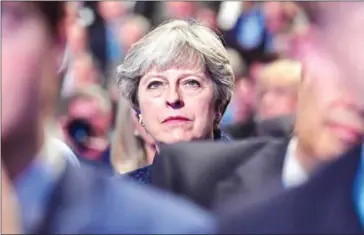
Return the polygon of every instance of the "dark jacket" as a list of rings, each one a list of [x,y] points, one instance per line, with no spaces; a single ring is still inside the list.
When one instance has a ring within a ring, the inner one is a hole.
[[[150,184],[152,180],[152,176],[151,172],[154,165],[154,161],[153,164],[140,168],[131,172],[127,173],[128,176],[137,181],[144,184]],[[222,141],[226,142],[231,140],[229,136],[220,131],[216,131],[214,134],[214,140],[217,141]],[[157,155],[153,158],[156,159],[160,157]]]
[[[254,166],[255,162],[264,161],[264,157],[270,157],[266,154],[273,154],[272,159],[276,158],[279,160],[275,160],[278,166],[280,161],[278,156],[284,156],[285,152],[284,144],[273,138],[268,137],[264,138],[254,138],[243,141],[236,141],[228,143],[202,142],[185,143],[165,147],[161,149],[160,156],[155,160],[154,167],[152,171],[152,185],[163,190],[174,193],[189,199],[202,206],[209,209],[213,208],[214,199],[216,195],[217,186],[221,182],[230,178],[237,168],[251,161],[250,165]],[[253,190],[254,183],[263,184],[264,178],[270,178],[275,170],[271,170],[272,174],[263,174],[257,165],[254,170],[249,170],[248,174],[250,173],[252,177],[247,178],[247,190]],[[257,160],[253,159],[263,149],[269,145],[281,145],[283,150],[277,150],[277,154],[274,154],[273,147],[267,147],[267,153],[257,156]],[[254,176],[262,178],[255,179]]]
[[[270,141],[252,156],[251,156],[249,160],[239,165],[233,173],[227,178],[217,183],[215,190],[213,193],[212,209],[218,214],[230,209],[235,206],[235,202],[238,201],[242,204],[250,204],[263,197],[270,197],[280,192],[284,189],[281,181],[285,157],[290,138],[284,139],[275,139]]]
[[[223,217],[221,224],[220,233],[225,234],[333,234],[363,234],[364,230],[360,223],[358,215],[356,213],[353,201],[353,186],[360,160],[360,147],[357,147],[338,160],[330,164],[316,174],[305,184],[299,187],[283,192],[275,197],[248,208],[241,207],[237,201],[234,211]]]
[[[228,125],[222,128],[222,130],[236,140],[240,140],[253,137],[257,137],[268,136],[280,138],[285,138],[289,136],[293,133],[293,128],[295,120],[295,117],[291,115],[286,115],[278,117],[264,120],[260,121],[257,121],[252,118],[247,121],[247,122]]]
[[[44,213],[44,219],[43,223],[35,234],[167,234],[176,233],[180,234],[193,233],[209,233],[213,232],[213,227],[211,218],[199,209],[195,208],[186,202],[171,198],[169,196],[141,186],[130,181],[124,177],[122,180],[104,176],[94,168],[83,167],[79,168],[71,166],[67,166],[61,177],[57,182],[49,201]]]

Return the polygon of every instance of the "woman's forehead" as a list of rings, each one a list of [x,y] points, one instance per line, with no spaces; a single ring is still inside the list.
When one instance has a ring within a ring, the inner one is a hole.
[[[160,74],[169,71],[173,70],[174,71],[186,72],[195,73],[201,73],[205,72],[205,67],[203,63],[201,63],[196,59],[188,61],[185,61],[185,63],[170,63],[169,65],[165,66],[159,66],[155,64],[154,64],[149,68],[145,74],[146,75],[152,73]]]
[[[206,77],[205,69],[197,66],[191,66],[193,65],[189,66],[171,66],[166,68],[160,69],[162,68],[153,67],[142,77],[147,78],[149,78],[157,76],[164,77],[164,76],[168,77],[173,76],[177,77],[186,76],[194,76],[192,75]]]

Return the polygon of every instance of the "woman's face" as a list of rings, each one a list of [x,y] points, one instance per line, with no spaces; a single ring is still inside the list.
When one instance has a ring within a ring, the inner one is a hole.
[[[214,122],[216,118],[214,92],[214,86],[213,82],[201,68],[172,68],[162,71],[153,68],[144,75],[141,79],[138,90],[138,97],[142,121],[147,131],[157,142],[162,143],[169,144],[182,141],[191,141],[191,140],[208,138],[212,137]]]

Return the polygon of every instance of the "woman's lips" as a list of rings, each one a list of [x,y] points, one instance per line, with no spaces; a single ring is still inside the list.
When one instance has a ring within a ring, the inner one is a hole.
[[[182,116],[171,116],[164,119],[163,124],[179,124],[191,121],[189,118]]]

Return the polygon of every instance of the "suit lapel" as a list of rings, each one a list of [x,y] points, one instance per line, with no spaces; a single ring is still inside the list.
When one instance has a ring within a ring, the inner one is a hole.
[[[361,146],[354,148],[347,154],[321,172],[318,173],[312,181],[312,190],[314,190],[316,195],[326,195],[319,197],[321,202],[317,202],[317,207],[321,208],[320,212],[323,219],[321,223],[317,223],[318,231],[332,231],[356,233],[362,233],[364,232],[359,220],[355,207],[353,199],[353,186],[360,160]]]
[[[247,192],[261,192],[263,188],[275,190],[276,189],[282,189],[281,178],[284,160],[286,153],[289,139],[285,139],[271,144],[270,144],[257,153],[256,155],[252,157],[252,161],[248,164],[240,171],[241,175],[241,179],[243,179],[244,183],[244,187]]]

